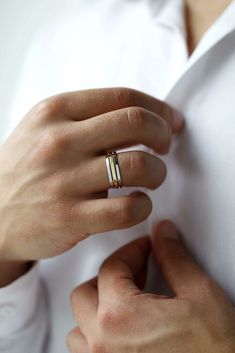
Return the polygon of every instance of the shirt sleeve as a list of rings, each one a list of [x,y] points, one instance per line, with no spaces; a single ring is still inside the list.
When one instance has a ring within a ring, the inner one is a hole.
[[[43,353],[46,342],[48,329],[47,325],[48,321],[46,306],[46,293],[39,275],[39,265],[37,263],[24,275],[11,284],[5,287],[0,289],[0,353],[24,353],[28,352]]]

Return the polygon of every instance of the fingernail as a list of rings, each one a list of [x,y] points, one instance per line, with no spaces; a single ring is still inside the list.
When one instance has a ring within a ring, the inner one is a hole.
[[[174,112],[174,113],[172,125],[173,126],[173,130],[178,132],[179,131],[183,128],[184,124],[184,119],[182,115],[177,111]]]
[[[169,221],[163,221],[160,225],[160,234],[164,237],[170,239],[177,240],[179,239],[179,235],[173,223]]]

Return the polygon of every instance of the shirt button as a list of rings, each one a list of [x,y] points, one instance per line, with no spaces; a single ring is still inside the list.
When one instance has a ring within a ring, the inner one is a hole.
[[[8,317],[13,315],[15,311],[14,306],[10,304],[8,305],[0,306],[0,317]]]

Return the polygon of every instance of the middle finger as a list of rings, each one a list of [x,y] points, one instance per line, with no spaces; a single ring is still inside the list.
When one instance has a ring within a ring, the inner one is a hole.
[[[161,117],[145,109],[138,107],[129,107],[94,117],[88,120],[83,121],[79,123],[79,133],[80,139],[83,137],[87,151],[96,154],[105,150],[109,150],[114,148],[130,146],[142,144],[156,151],[157,153],[164,154],[168,152],[170,146],[172,135],[172,130],[168,122],[167,122]],[[76,137],[75,146],[77,145],[78,137]]]

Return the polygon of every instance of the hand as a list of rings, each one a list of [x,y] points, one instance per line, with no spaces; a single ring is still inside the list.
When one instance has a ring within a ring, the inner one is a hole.
[[[172,139],[172,127],[175,132],[179,131],[182,124],[175,112],[164,103],[154,98],[133,90],[122,88],[91,90],[62,94],[48,99],[40,103],[29,112],[0,150],[0,226],[0,261],[27,261],[55,256],[67,250],[91,234],[129,227],[146,219],[151,211],[151,202],[147,195],[140,193],[106,199],[109,186],[104,155],[106,151],[130,145],[143,144],[159,153],[167,153]],[[120,153],[119,156],[124,186],[145,186],[149,188],[156,188],[162,183],[166,175],[166,168],[163,162],[151,154],[136,151],[132,152]]]
[[[230,353],[235,352],[235,310],[220,287],[201,270],[186,251],[178,237],[178,233],[172,223],[165,221],[158,226],[154,240],[153,247],[156,259],[169,285],[175,294],[174,298],[146,293],[142,292],[137,284],[141,283],[150,248],[149,240],[145,237],[131,243],[120,250],[107,259],[100,270],[99,278],[91,281],[74,290],[72,297],[72,306],[75,319],[80,328],[76,328],[68,335],[68,345],[71,353],[134,353],[138,352],[149,353]]]

